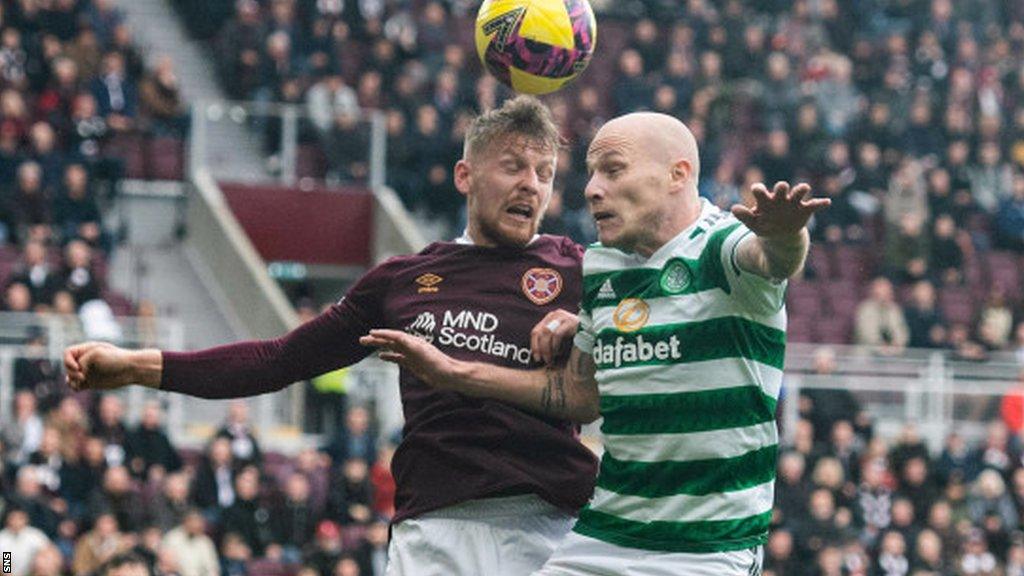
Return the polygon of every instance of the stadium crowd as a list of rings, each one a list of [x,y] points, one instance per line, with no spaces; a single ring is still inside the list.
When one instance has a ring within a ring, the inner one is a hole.
[[[154,573],[163,576],[278,576],[299,574],[333,576],[384,575],[389,518],[393,515],[394,482],[389,469],[393,445],[381,441],[365,407],[354,406],[345,412],[345,422],[330,434],[322,450],[307,449],[291,457],[262,450],[244,400],[230,404],[225,421],[202,452],[175,447],[163,429],[163,410],[157,401],[145,405],[135,427],[126,425],[123,401],[115,395],[98,397],[91,403],[45,386],[17,389],[13,419],[0,427],[0,549],[13,554],[15,576],[91,575],[125,553],[143,558]]]
[[[0,4],[0,288],[0,311],[64,315],[69,318],[80,312],[85,334],[111,333],[112,315],[133,313],[131,301],[105,288],[106,263],[118,236],[106,227],[101,210],[113,202],[122,177],[146,177],[146,163],[158,157],[151,149],[181,148],[186,113],[171,60],[164,58],[147,70],[124,17],[112,0],[6,0]]]
[[[893,355],[909,347],[949,350],[958,359],[981,360],[1008,350],[1024,363],[1024,324],[1021,306],[1024,247],[1024,8],[1009,0],[722,0],[627,3],[634,12],[600,20],[597,56],[576,85],[547,98],[568,140],[545,230],[592,240],[584,199],[584,151],[601,122],[624,111],[648,109],[672,113],[688,123],[703,149],[701,194],[722,207],[741,200],[753,181],[806,180],[834,206],[814,222],[814,245],[805,278],[790,285],[790,340],[866,344]],[[289,458],[261,451],[240,406],[201,454],[175,448],[162,431],[160,408],[147,405],[137,428],[128,429],[117,398],[67,399],[57,367],[44,360],[19,362],[15,420],[2,426],[0,550],[16,550],[16,575],[92,574],[104,561],[125,552],[145,557],[158,575],[381,575],[391,487],[387,466],[391,451],[362,408],[347,409],[333,443]],[[299,103],[309,112],[300,134],[304,150],[323,155],[323,172],[343,180],[365,177],[367,132],[359,110],[379,108],[387,113],[389,181],[409,208],[459,227],[461,201],[450,180],[469,117],[510,95],[480,69],[472,50],[472,1],[174,0],[197,36],[211,39],[227,92],[234,98]],[[877,436],[851,394],[809,392],[798,399],[802,418],[780,457],[775,525],[766,550],[766,574],[781,576],[886,575],[1024,575],[1024,444],[1012,398],[977,446],[951,434],[941,452],[929,452],[911,426],[892,444]],[[95,214],[91,183],[120,178],[124,148],[110,145],[120,133],[139,129],[181,136],[181,109],[169,63],[145,73],[128,30],[109,0],[5,1],[0,36],[0,175],[0,236],[16,248],[23,280],[4,283],[4,309],[74,311],[96,288],[88,254],[111,249]],[[264,124],[268,155],[277,153],[280,125]],[[53,262],[60,242],[71,265],[61,274]],[[824,351],[817,367],[824,378],[832,368]],[[50,275],[86,286],[66,291]]]

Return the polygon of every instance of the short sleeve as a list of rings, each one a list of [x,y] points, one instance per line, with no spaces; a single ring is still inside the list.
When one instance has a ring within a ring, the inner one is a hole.
[[[773,281],[741,269],[737,260],[737,250],[742,242],[752,240],[754,236],[752,231],[741,223],[726,239],[722,246],[720,257],[731,294],[747,312],[758,314],[773,314],[778,312],[784,304],[787,280]]]

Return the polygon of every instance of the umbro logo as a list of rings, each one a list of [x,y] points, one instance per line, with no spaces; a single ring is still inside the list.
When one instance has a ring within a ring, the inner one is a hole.
[[[418,293],[435,293],[439,291],[438,285],[443,281],[443,278],[433,273],[426,273],[416,278],[415,282],[419,285]]]
[[[606,279],[599,290],[597,296],[598,299],[615,299],[617,296],[611,284],[610,279]]]

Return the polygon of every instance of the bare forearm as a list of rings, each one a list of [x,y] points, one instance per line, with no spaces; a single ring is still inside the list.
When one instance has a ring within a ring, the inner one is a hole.
[[[806,228],[792,234],[769,236],[756,236],[743,244],[738,255],[741,267],[760,276],[775,280],[781,280],[791,277],[803,267],[809,247],[809,234]]]
[[[572,376],[572,366],[556,367],[527,371],[515,370],[482,363],[454,362],[452,378],[445,387],[470,396],[495,398],[543,415],[567,419],[575,422],[588,423],[596,420],[599,414],[599,402],[595,392]]]
[[[130,356],[134,383],[154,389],[160,389],[160,385],[163,372],[163,355],[160,350],[152,349],[145,349],[130,352]]]

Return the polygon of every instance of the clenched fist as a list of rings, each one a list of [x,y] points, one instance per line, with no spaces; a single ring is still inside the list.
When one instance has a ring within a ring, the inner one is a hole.
[[[104,342],[88,342],[68,347],[64,353],[64,364],[67,375],[67,383],[74,391],[91,390],[107,390],[120,388],[132,384],[139,384],[155,388],[159,387],[162,364],[162,354],[157,350],[127,350]]]

